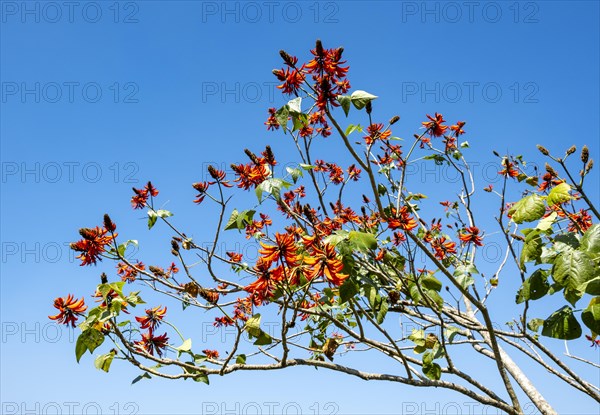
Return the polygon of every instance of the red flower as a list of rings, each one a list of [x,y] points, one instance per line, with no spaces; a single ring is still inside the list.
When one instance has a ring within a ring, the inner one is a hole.
[[[150,330],[146,333],[142,334],[141,340],[133,342],[139,350],[143,350],[153,356],[155,351],[160,358],[167,346],[168,340],[169,340],[166,333],[160,336],[154,336],[153,332]]]
[[[478,246],[482,246],[482,239],[479,235],[479,230],[477,227],[473,226],[474,227],[466,227],[463,232],[459,233],[459,239],[464,242],[466,243],[470,243],[471,242]]]
[[[342,261],[338,259],[337,253],[333,245],[326,244],[322,250],[313,246],[313,251],[310,256],[304,258],[304,263],[312,267],[307,274],[307,278],[310,280],[320,276],[325,276],[327,280],[337,286],[341,285],[349,275],[342,273],[343,267]]]
[[[138,270],[145,270],[145,265],[141,262],[138,261],[134,268],[124,263],[119,262],[117,265],[117,274],[121,276],[121,280],[129,283],[133,282],[138,274]]]
[[[233,262],[238,263],[242,261],[243,254],[232,252],[226,252],[226,253],[232,263]]]
[[[465,131],[461,128],[467,123],[459,120],[456,125],[452,125],[450,128],[451,130],[455,132],[455,136],[457,137],[463,134],[465,134]]]
[[[163,319],[166,313],[167,309],[166,305],[162,310],[158,305],[157,307],[150,309],[146,309],[146,316],[142,317],[134,317],[140,324],[142,329],[148,329],[152,331],[158,327]]]
[[[441,236],[433,240],[431,244],[435,251],[435,257],[440,260],[447,258],[450,254],[456,254],[456,244],[450,241],[446,241],[445,237]]]
[[[279,80],[284,82],[276,88],[281,89],[284,94],[297,94],[297,93],[304,81],[304,76],[301,72],[296,69],[288,69],[274,70],[273,73]]]
[[[577,231],[586,232],[592,225],[592,219],[588,212],[581,208],[578,213],[570,214],[569,215],[570,222],[568,226],[568,231],[574,233],[579,232]]]
[[[516,177],[519,175],[519,171],[515,167],[514,163],[509,161],[507,160],[509,159],[503,159],[502,164],[504,168],[504,169],[498,172],[498,174],[510,177]]]
[[[287,233],[283,234],[276,232],[275,237],[276,246],[265,245],[261,241],[260,244],[263,248],[258,251],[262,256],[265,262],[270,264],[277,261],[281,258],[285,259],[286,263],[290,266],[295,266],[298,259],[297,250],[295,244],[294,237]]]
[[[148,198],[158,196],[159,192],[152,184],[150,180],[143,189],[139,189],[133,188],[134,194],[131,200],[131,203],[134,209],[140,209],[145,207],[147,203]]]
[[[391,130],[387,129],[382,132],[384,126],[381,122],[376,124],[372,124],[367,127],[367,131],[369,135],[363,137],[367,145],[371,145],[374,141],[378,140],[385,140],[389,138],[391,134]]]
[[[75,300],[73,295],[69,294],[66,298],[57,297],[54,301],[54,307],[60,311],[57,315],[47,317],[52,320],[57,320],[59,324],[71,325],[73,328],[79,316],[83,315],[87,307],[84,303],[84,299],[83,297],[79,300]]]
[[[428,131],[432,136],[439,137],[443,135],[448,128],[447,126],[441,125],[444,121],[442,114],[435,113],[435,118],[430,116],[431,115],[426,115],[430,121],[422,122],[422,124]]]
[[[82,228],[79,232],[83,239],[74,243],[70,244],[71,249],[82,253],[76,257],[82,260],[81,266],[92,264],[96,264],[97,260],[101,260],[100,256],[105,250],[105,246],[108,245],[116,238],[117,234],[107,235],[108,231],[107,229],[102,229],[98,226],[93,229],[87,228]]]
[[[393,230],[398,229],[409,231],[417,227],[418,225],[415,219],[409,215],[408,206],[402,206],[398,212],[394,207],[392,210],[392,217],[387,219],[388,227]]]
[[[269,114],[269,118],[267,120],[264,124],[267,125],[267,130],[272,130],[279,129],[280,125],[275,116],[276,112],[276,108],[269,108],[268,110]]]
[[[209,359],[218,359],[219,357],[219,352],[215,350],[210,350],[206,349],[201,351],[206,355],[206,357]]]

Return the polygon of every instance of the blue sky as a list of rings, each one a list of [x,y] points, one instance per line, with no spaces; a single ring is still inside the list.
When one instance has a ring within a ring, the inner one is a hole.
[[[190,382],[146,381],[130,386],[138,371],[117,362],[108,375],[95,369],[90,355],[75,363],[73,336],[47,320],[53,298],[71,292],[88,297],[101,269],[112,269],[107,263],[95,269],[79,267],[66,245],[77,238],[78,227],[99,225],[103,213],[110,212],[122,235],[140,240],[139,258],[168,258],[163,231],[149,233],[139,212],[129,209],[130,188],[151,179],[161,191],[161,200],[199,241],[210,239],[210,217],[191,202],[194,193],[189,184],[204,179],[207,164],[224,166],[243,161],[243,147],[259,150],[271,143],[282,163],[294,160],[291,145],[281,133],[267,133],[263,125],[268,107],[280,107],[286,101],[276,90],[272,69],[280,67],[279,49],[306,59],[317,37],[328,47],[344,46],[352,89],[364,89],[378,96],[374,113],[381,121],[401,115],[394,134],[410,138],[426,115],[441,111],[449,121],[466,120],[467,139],[471,145],[467,158],[474,163],[475,178],[481,187],[498,180],[494,173],[492,149],[540,160],[534,144],[542,143],[558,153],[571,145],[589,144],[592,158],[599,160],[599,2],[477,2],[414,2],[410,1],[238,2],[165,1],[27,2],[1,1],[1,86],[0,143],[2,167],[1,230],[2,251],[1,304],[1,399],[4,413],[56,413],[56,409],[109,413],[250,413],[301,409],[305,413],[479,413],[464,397],[442,390],[413,389],[396,384],[369,383],[321,370],[297,369],[276,373],[245,373],[212,381],[210,387]],[[541,371],[532,368],[532,377],[560,413],[595,413],[599,407],[567,388],[558,396]],[[420,165],[409,177],[419,192],[441,192],[453,178]],[[512,302],[516,285],[507,283],[496,304]],[[482,199],[477,204],[489,221],[498,206]],[[596,360],[598,353],[580,343],[571,350]],[[591,196],[598,202],[598,169],[590,179]],[[322,143],[322,151],[335,154],[336,142]],[[202,325],[210,341],[220,337]],[[384,363],[376,360],[365,364],[385,368]]]

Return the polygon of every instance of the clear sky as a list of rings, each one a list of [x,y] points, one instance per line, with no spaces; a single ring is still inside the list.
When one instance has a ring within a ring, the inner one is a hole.
[[[593,158],[599,162],[599,1],[484,1],[480,2],[362,1],[235,2],[207,1],[110,1],[41,2],[1,1],[1,227],[1,397],[3,413],[67,413],[148,414],[297,413],[423,413],[472,414],[483,410],[463,397],[444,390],[414,389],[397,384],[367,382],[322,370],[292,369],[275,373],[245,373],[210,381],[211,385],[153,380],[130,385],[138,371],[116,361],[108,375],[95,369],[90,355],[75,363],[73,333],[48,321],[54,297],[71,293],[88,298],[101,270],[113,270],[111,263],[83,270],[68,249],[68,243],[77,239],[78,227],[100,225],[103,212],[110,212],[122,235],[141,241],[140,260],[169,259],[162,231],[148,233],[140,212],[129,209],[130,188],[151,179],[161,191],[161,200],[200,242],[211,237],[210,220],[193,203],[192,182],[203,180],[207,164],[243,161],[243,147],[259,150],[272,143],[281,163],[293,159],[292,148],[281,133],[267,133],[264,126],[267,107],[279,107],[286,101],[277,91],[271,69],[281,67],[278,51],[283,49],[304,59],[319,37],[327,47],[344,46],[352,89],[364,89],[380,97],[375,103],[375,116],[383,121],[398,113],[402,118],[393,131],[401,137],[411,137],[427,114],[442,112],[448,121],[466,120],[467,139],[472,146],[466,157],[473,162],[479,187],[498,181],[491,149],[539,159],[535,146],[538,142],[555,151],[588,143]],[[534,369],[531,375],[560,414],[596,414],[599,407],[568,388],[553,389],[542,371]],[[435,192],[454,178],[421,166],[409,176],[418,191]],[[499,292],[499,304],[512,304],[517,283]],[[596,360],[598,353],[582,341],[571,350]],[[213,344],[221,339],[204,323],[199,330]],[[598,168],[590,181],[590,194],[598,201]],[[490,219],[497,206],[481,200],[480,207]],[[325,143],[323,149],[335,155],[336,143]],[[561,341],[551,343],[560,353]],[[383,362],[372,363],[385,371]]]

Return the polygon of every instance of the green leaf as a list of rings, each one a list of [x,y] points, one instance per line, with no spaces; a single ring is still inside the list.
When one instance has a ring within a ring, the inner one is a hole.
[[[378,97],[361,90],[357,90],[351,94],[350,99],[355,108],[359,110],[363,109],[367,103],[377,98]]]
[[[329,245],[336,246],[341,242],[349,238],[349,232],[344,230],[339,230],[329,235],[324,239],[324,243]]]
[[[142,373],[144,374],[138,376],[132,381],[132,385],[138,382],[143,379],[149,379],[153,378],[146,372]]]
[[[289,109],[287,105],[285,105],[275,112],[275,117],[277,121],[280,125],[285,133],[287,129],[288,120],[289,116]]]
[[[432,275],[425,275],[427,276],[421,278],[420,281],[422,286],[429,290],[433,290],[438,292],[442,289],[442,285],[441,281],[440,281]]]
[[[156,211],[157,216],[163,218],[165,218],[173,216],[173,213],[167,210],[160,209]]]
[[[192,341],[191,339],[187,339],[179,346],[174,348],[180,352],[187,352],[191,350],[192,346]]]
[[[413,329],[410,336],[407,338],[418,346],[425,346],[425,335],[424,330],[420,329],[419,330]]]
[[[455,267],[453,274],[460,285],[465,289],[466,289],[476,281],[471,276],[471,274],[479,274],[477,268],[471,263],[466,265],[462,264]]]
[[[258,346],[271,344],[272,343],[272,339],[270,335],[265,332],[261,330],[259,335],[256,340],[253,344]]]
[[[347,278],[344,282],[340,287],[339,291],[341,302],[344,303],[355,296],[359,292],[360,288],[358,284],[351,278]]]
[[[241,354],[236,357],[236,364],[242,364],[242,365],[246,364],[246,356],[245,354]]]
[[[155,211],[151,210],[148,210],[147,215],[148,213],[148,229],[152,229],[152,228],[155,224],[158,218],[158,217]]]
[[[369,233],[354,231],[350,231],[348,235],[348,239],[354,248],[364,252],[371,250],[377,249],[377,239],[373,234]]]
[[[302,113],[301,106],[302,97],[298,97],[288,101],[287,105],[289,112],[289,113],[293,114],[295,113],[297,114]]]
[[[378,324],[382,324],[384,322],[386,314],[387,314],[389,307],[388,303],[386,299],[382,299],[379,309],[377,313],[376,320]]]
[[[593,261],[600,261],[600,224],[594,224],[586,231],[581,240],[580,249],[586,252]]]
[[[343,110],[346,116],[348,116],[350,108],[351,98],[350,96],[346,95],[338,95],[336,99],[340,103]]]
[[[423,373],[430,379],[433,380],[439,380],[441,377],[441,367],[436,363],[431,363],[427,364],[424,364],[422,368]]]
[[[568,251],[564,251],[555,259],[552,271],[552,276],[555,282],[566,288],[564,294],[566,299],[573,305],[578,301],[586,290],[589,282],[594,279],[597,273],[595,264],[585,253],[578,250],[572,250]]]
[[[118,251],[121,256],[124,257],[125,255],[126,250],[129,245],[133,245],[137,247],[138,245],[138,241],[136,240],[127,240],[127,241],[123,243],[118,246]]]
[[[569,192],[572,188],[568,184],[563,182],[554,187],[550,192],[547,197],[547,202],[548,206],[552,206],[557,204],[561,204],[570,200],[571,200],[571,196],[570,196]]]
[[[307,171],[311,170],[315,168],[315,166],[313,165],[301,163],[298,165],[303,169]]]
[[[88,349],[91,353],[104,342],[104,335],[99,331],[93,328],[89,328],[81,333],[78,338],[76,342],[76,359],[78,363],[84,354]]]
[[[600,297],[593,297],[588,306],[582,313],[582,320],[587,327],[595,334],[600,334]]]
[[[545,320],[542,331],[542,335],[553,338],[565,340],[571,340],[579,338],[582,334],[582,330],[580,325],[576,318],[574,317],[572,308],[568,306],[565,306],[556,311]]]
[[[513,221],[518,224],[525,222],[531,222],[540,219],[545,213],[544,199],[536,194],[533,194],[524,198],[517,202],[509,209],[508,213]]]
[[[297,168],[286,167],[286,170],[291,177],[293,181],[294,185],[297,182],[298,178],[303,177],[303,172],[301,169]]]
[[[305,127],[309,124],[308,116],[306,114],[302,113],[293,113],[292,116],[293,127],[293,131],[296,131],[301,129]]]
[[[113,351],[109,352],[109,353],[98,356],[95,360],[94,364],[96,368],[104,371],[108,373],[112,362],[114,358],[115,354]]]
[[[292,186],[292,184],[278,178],[271,178],[263,181],[256,189],[256,194],[259,202],[262,202],[262,198],[263,192],[270,194],[278,201],[280,200],[281,189],[284,188],[286,189]]]
[[[537,332],[542,325],[543,327],[544,321],[543,319],[535,318],[533,319],[532,319],[527,323],[527,327],[531,330],[535,332]]]
[[[541,219],[536,227],[536,229],[538,229],[543,232],[548,230],[551,229],[551,228],[555,221],[557,217],[558,216],[556,212],[552,212],[551,214],[546,217]]]
[[[524,232],[527,231],[524,244],[521,253],[520,263],[522,268],[526,262],[533,261],[537,261],[540,259],[542,252],[542,240],[540,234],[541,231],[538,229],[527,229],[522,231]]]
[[[261,315],[259,314],[255,314],[255,315],[248,319],[245,324],[245,329],[251,337],[259,337],[261,332],[260,325]]]
[[[241,213],[234,209],[231,214],[229,219],[224,229],[225,230],[237,229],[240,230],[245,229],[246,225],[251,224],[254,216],[256,212],[255,210],[246,210],[241,212]]]
[[[363,130],[361,126],[359,125],[355,125],[351,124],[346,128],[345,133],[346,137],[347,136],[351,135],[354,131],[357,131],[362,132]]]
[[[529,278],[524,281],[519,290],[516,297],[516,303],[519,304],[524,302],[527,300],[536,300],[546,295],[550,287],[549,283],[547,281],[547,276],[544,270],[538,268]]]

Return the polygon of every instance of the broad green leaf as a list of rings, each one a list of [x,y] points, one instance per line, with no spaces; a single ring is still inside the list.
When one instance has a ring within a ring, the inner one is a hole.
[[[94,364],[96,368],[104,371],[108,373],[112,362],[114,358],[115,354],[113,351],[109,352],[109,353],[98,356],[95,360]]]
[[[309,124],[308,116],[306,114],[302,113],[293,113],[292,116],[293,127],[293,131],[296,131],[301,129],[305,127]]]
[[[271,194],[278,202],[280,199],[280,194],[282,188],[288,189],[292,184],[278,178],[271,178],[263,181],[256,189],[256,194],[259,202],[262,202],[262,196],[264,192]]]
[[[347,278],[344,282],[340,287],[339,291],[341,302],[344,303],[355,296],[359,292],[360,288],[358,284],[351,278]]]
[[[600,261],[600,224],[594,224],[585,232],[581,240],[581,250],[585,251],[594,261]]]
[[[277,121],[280,125],[285,133],[287,129],[288,120],[289,116],[289,109],[287,105],[285,105],[275,112],[275,117]]]
[[[347,136],[351,135],[354,131],[357,131],[362,132],[363,131],[361,126],[359,125],[355,125],[351,124],[346,128],[345,133],[346,137]]]
[[[350,108],[351,101],[351,97],[347,95],[338,95],[336,99],[340,103],[343,110],[346,116],[348,116]]]
[[[441,281],[440,281],[432,275],[427,275],[423,277],[420,280],[422,286],[429,290],[433,290],[438,292],[442,289],[442,285]]]
[[[187,352],[191,350],[192,346],[192,341],[191,339],[187,339],[179,346],[174,348],[180,352]]]
[[[533,330],[531,331],[537,332],[542,325],[543,327],[544,321],[543,319],[535,318],[530,320],[529,321],[527,324],[528,329]]]
[[[373,234],[369,233],[354,231],[350,231],[348,235],[348,239],[354,248],[364,252],[371,250],[377,249],[377,239]]]
[[[380,304],[379,309],[377,313],[376,320],[378,324],[382,324],[384,322],[386,314],[387,314],[389,307],[388,303],[386,299],[382,299],[382,300]]]
[[[540,220],[535,228],[540,230],[541,231],[546,231],[550,229],[558,216],[556,212],[552,212],[551,214],[544,218],[540,219]]]
[[[138,245],[138,241],[136,240],[127,240],[127,241],[123,243],[118,246],[118,251],[121,256],[124,257],[125,255],[126,250],[129,245],[133,245],[137,247]]]
[[[104,342],[104,335],[99,331],[93,328],[89,328],[81,333],[78,338],[76,342],[76,359],[78,363],[84,354],[88,349],[91,353]]]
[[[259,335],[256,340],[253,344],[258,346],[271,344],[272,343],[272,339],[270,335],[265,332],[261,330]]]
[[[600,297],[593,297],[588,306],[582,313],[582,320],[587,327],[595,334],[600,334]]]
[[[471,274],[479,274],[477,268],[472,264],[468,264],[466,265],[462,264],[455,267],[453,274],[456,278],[457,282],[466,290],[470,285],[474,284],[475,281]]]
[[[173,216],[173,213],[167,210],[160,209],[156,211],[156,214],[158,217],[165,218]]]
[[[352,103],[356,109],[360,110],[365,107],[367,103],[377,98],[378,97],[361,90],[357,90],[352,93],[350,97]]]
[[[547,202],[548,206],[553,206],[558,204],[564,203],[572,199],[569,192],[572,188],[568,184],[563,182],[553,188],[548,195]]]
[[[441,367],[436,363],[431,363],[427,364],[424,364],[422,368],[423,373],[430,379],[433,380],[439,380],[441,377]]]
[[[522,248],[520,262],[522,268],[526,262],[533,261],[538,261],[541,256],[542,252],[542,240],[540,234],[541,231],[538,229],[527,229],[522,232],[528,231],[526,234],[525,241]]]
[[[552,270],[552,276],[555,282],[566,288],[564,294],[566,299],[573,305],[578,301],[586,290],[588,282],[592,280],[597,273],[596,266],[586,254],[578,250],[563,251],[555,260]]]
[[[303,177],[303,172],[301,169],[297,168],[286,167],[286,170],[291,177],[293,181],[293,183],[296,183],[298,179],[298,178]]]
[[[424,330],[421,329],[417,330],[418,329],[413,329],[411,333],[411,335],[409,335],[408,339],[413,342],[418,346],[425,346],[425,335]]]
[[[158,217],[155,211],[151,210],[148,210],[147,215],[148,213],[148,229],[152,229],[152,228],[155,224],[158,218]]]
[[[311,170],[315,168],[315,166],[313,165],[301,163],[298,165],[303,169],[307,171]]]
[[[336,246],[341,242],[347,239],[348,239],[349,233],[348,231],[342,230],[338,230],[325,238],[324,243],[329,245]]]
[[[524,198],[517,202],[509,209],[508,213],[513,221],[518,224],[525,222],[531,222],[540,219],[545,213],[545,206],[543,198],[535,194],[533,194]]]
[[[241,354],[236,357],[236,364],[246,364],[246,356],[245,354]]]
[[[224,229],[225,230],[237,229],[240,230],[245,229],[246,225],[252,223],[253,218],[256,211],[254,210],[246,210],[241,212],[241,213],[234,209],[231,214],[229,219]]]
[[[260,325],[261,315],[259,314],[255,314],[255,315],[248,319],[245,324],[245,328],[249,335],[255,337],[259,337],[259,336],[261,332]]]
[[[527,300],[536,300],[546,295],[550,286],[548,282],[546,273],[541,269],[537,269],[521,286],[517,294],[516,299],[517,304],[523,303]]]
[[[568,306],[565,306],[556,311],[545,320],[542,331],[542,335],[553,338],[565,340],[571,340],[579,338],[582,334],[582,330],[580,325],[576,318],[574,317],[572,308]]]

